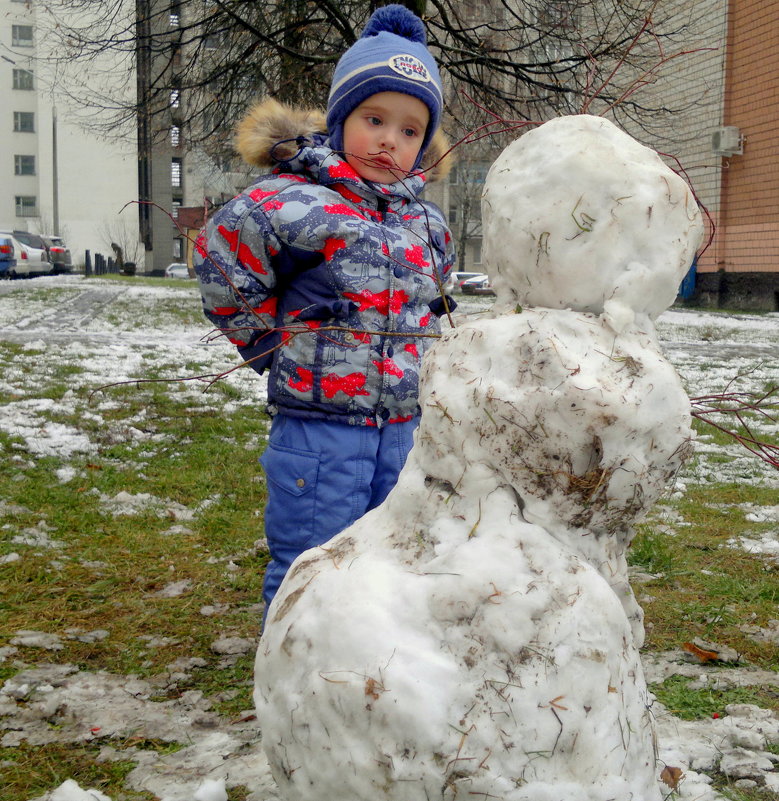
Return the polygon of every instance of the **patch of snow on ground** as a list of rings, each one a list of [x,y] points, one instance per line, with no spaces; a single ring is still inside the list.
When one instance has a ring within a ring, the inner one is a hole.
[[[74,455],[95,452],[96,448],[87,435],[72,426],[50,420],[47,415],[55,412],[69,411],[61,406],[57,407],[54,400],[30,398],[8,403],[4,408],[4,412],[0,419],[0,429],[10,436],[22,438],[29,453],[38,456],[57,456],[66,460]]]
[[[779,558],[779,538],[777,533],[767,533],[754,537],[742,536],[728,540],[728,546],[744,550],[750,554],[754,554],[765,555],[774,558]]]
[[[101,505],[104,511],[111,514],[132,516],[152,512],[159,518],[170,518],[177,521],[189,521],[193,519],[205,509],[214,503],[216,499],[208,499],[200,503],[191,509],[177,502],[160,498],[149,493],[129,493],[125,491],[121,491],[112,497],[98,492]]]

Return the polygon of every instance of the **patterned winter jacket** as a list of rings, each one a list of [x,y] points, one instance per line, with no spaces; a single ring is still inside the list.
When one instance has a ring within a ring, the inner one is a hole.
[[[320,117],[310,112],[296,112],[273,101],[263,101],[238,128],[237,147],[248,162],[273,169],[215,213],[198,239],[195,261],[206,317],[237,346],[242,357],[260,372],[268,368],[268,410],[301,417],[332,419],[355,425],[384,425],[418,416],[418,381],[421,360],[440,330],[438,317],[447,309],[440,289],[454,261],[453,243],[440,209],[417,198],[426,181],[420,174],[391,185],[365,183],[345,161],[328,147],[325,135],[310,132],[320,129]],[[425,161],[439,157],[442,139],[428,149]]]

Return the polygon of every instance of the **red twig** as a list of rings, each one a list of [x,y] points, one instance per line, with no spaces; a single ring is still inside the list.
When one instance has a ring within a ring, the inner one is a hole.
[[[712,243],[716,232],[716,225],[712,216],[707,207],[701,201],[686,170],[682,165],[679,159],[675,155],[658,152],[658,155],[673,160],[677,166],[676,172],[684,177],[699,207],[704,214],[709,224],[709,237],[704,246],[697,255],[698,259],[708,250]]]
[[[591,104],[612,81],[625,62],[628,56],[635,46],[640,38],[645,32],[649,26],[651,19],[651,15],[647,15],[641,27],[634,37],[624,54],[620,58],[614,67],[611,72],[595,92],[588,98],[586,98],[581,108],[581,114],[587,114]]]
[[[762,440],[754,432],[747,418],[748,414],[755,414],[774,424],[779,423],[779,386],[773,386],[764,393],[726,391],[691,399],[692,416],[734,439],[739,444],[775,469],[779,469],[779,446]],[[741,431],[712,419],[720,415],[730,416],[736,419]]]

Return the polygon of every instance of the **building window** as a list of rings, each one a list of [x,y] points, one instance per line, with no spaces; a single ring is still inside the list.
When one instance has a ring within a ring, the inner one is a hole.
[[[473,242],[473,265],[482,265],[482,244],[481,240]]]
[[[171,162],[171,185],[174,187],[182,187],[182,160],[179,158],[173,158]]]
[[[173,125],[170,129],[170,143],[172,147],[180,147],[180,126]]]
[[[171,215],[175,221],[177,220],[179,215],[179,211],[182,205],[181,200],[175,199],[172,200]]]
[[[170,95],[170,108],[179,108],[180,104],[180,90],[176,89],[172,89]]]
[[[38,217],[37,206],[37,198],[34,196],[15,196],[16,217]]]
[[[12,25],[12,45],[16,47],[33,47],[33,26],[29,25]]]
[[[14,132],[35,132],[34,117],[34,112],[14,112],[13,123],[13,128]]]
[[[19,176],[28,175],[35,175],[35,156],[31,155],[14,155],[15,165],[15,175]]]
[[[18,90],[34,90],[33,72],[28,70],[14,68],[13,71],[13,89]]]
[[[455,205],[450,205],[449,208],[448,221],[450,225],[457,223],[458,213],[458,207]]]
[[[181,260],[184,254],[183,238],[173,238],[173,251],[172,255],[174,259]]]
[[[490,167],[490,163],[484,162],[473,162],[467,165],[467,176],[464,176],[465,180],[473,184],[483,184]]]
[[[470,161],[459,164],[450,171],[449,180],[450,185],[457,185],[461,184],[466,185],[483,184],[490,167],[492,163],[486,162],[482,162]]]
[[[578,23],[578,12],[576,8],[576,4],[568,0],[559,0],[556,2],[547,2],[544,7],[538,12],[538,20],[542,25],[546,25],[566,31],[575,30]]]

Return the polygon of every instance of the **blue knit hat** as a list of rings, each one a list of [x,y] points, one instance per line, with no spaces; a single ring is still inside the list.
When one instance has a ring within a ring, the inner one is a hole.
[[[439,124],[443,101],[440,75],[435,61],[426,46],[426,34],[422,21],[404,6],[393,4],[378,8],[368,21],[358,41],[343,54],[335,69],[328,101],[327,122],[331,147],[337,151],[343,151],[343,127],[346,119],[356,107],[371,96],[380,92],[391,91],[407,94],[419,99],[428,107],[430,117],[418,158],[413,168],[417,168],[428,145]]]

